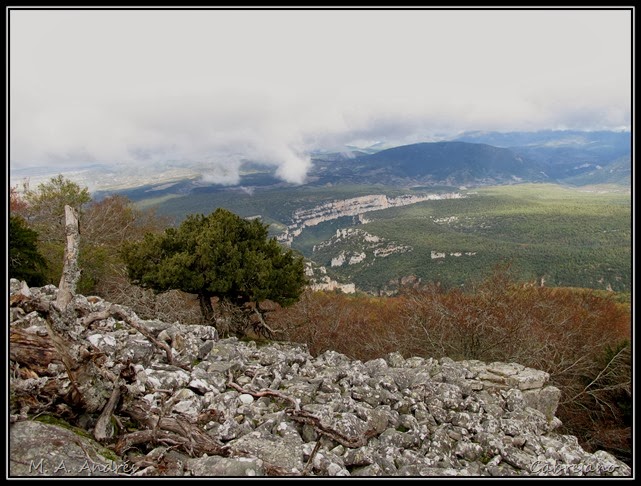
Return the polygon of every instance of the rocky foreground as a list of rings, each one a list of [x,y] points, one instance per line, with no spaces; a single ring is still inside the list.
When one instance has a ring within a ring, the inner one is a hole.
[[[73,385],[48,336],[46,303],[55,300],[56,287],[30,288],[11,280],[10,388],[10,476],[493,476],[630,476],[630,468],[602,450],[592,454],[581,449],[575,437],[554,433],[561,423],[554,415],[561,391],[547,384],[548,374],[511,363],[404,358],[398,353],[363,363],[329,350],[314,359],[301,344],[273,343],[263,346],[234,339],[219,340],[214,327],[136,320],[137,326],[144,325],[144,335],[130,325],[131,320],[109,316],[112,305],[96,297],[74,296],[76,322],[68,327],[74,341],[84,345],[101,372],[115,383],[111,390],[94,387],[108,413],[82,411],[70,405]],[[74,424],[57,423],[53,415]]]

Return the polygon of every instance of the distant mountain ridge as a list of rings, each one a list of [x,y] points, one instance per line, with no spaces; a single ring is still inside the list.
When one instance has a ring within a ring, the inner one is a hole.
[[[608,164],[602,166],[598,164],[585,164],[573,167],[574,171],[581,171],[577,175],[566,177],[563,181],[568,184],[578,186],[596,184],[607,184],[630,185],[632,172],[631,157],[628,155],[617,159]]]
[[[631,185],[631,133],[623,131],[596,131],[592,132],[543,130],[536,132],[466,132],[449,141],[425,142],[378,150],[382,143],[365,148],[346,146],[344,151],[332,152],[318,151],[312,154],[312,166],[307,179],[308,185],[343,184],[378,184],[387,186],[436,185],[481,185],[523,182],[555,182],[574,185],[609,183]],[[159,197],[165,194],[174,194],[180,187],[180,193],[224,190],[229,186],[208,182],[202,175],[216,170],[201,163],[186,161],[164,161],[150,166],[133,164],[107,165],[90,165],[65,169],[46,167],[15,169],[10,170],[11,185],[16,185],[28,178],[34,186],[60,173],[98,193],[107,194],[116,192],[138,194],[151,190]],[[275,166],[254,161],[243,161],[238,182],[230,187],[281,187],[292,186],[278,178]],[[176,184],[167,191],[165,185]]]
[[[566,182],[571,184],[604,183],[615,182],[621,184],[630,184],[630,173],[620,164],[627,159],[630,163],[631,149],[631,133],[627,131],[561,131],[546,130],[535,132],[467,132],[454,140],[477,143],[487,143],[495,146],[508,148],[515,153],[531,160],[552,180],[561,181],[568,178]]]
[[[475,131],[465,132],[452,140],[474,143],[484,143],[495,146],[508,148],[513,147],[540,146],[583,146],[590,145],[596,147],[629,148],[630,140],[630,131],[587,131],[565,130],[543,130],[532,132],[495,132]]]
[[[352,152],[349,157],[338,154],[332,158],[325,156],[314,159],[318,166],[313,172],[314,180],[334,182],[391,184],[430,183],[481,185],[521,182],[557,182],[579,185],[599,183],[613,183],[625,185],[630,183],[631,132],[627,131],[597,131],[544,130],[535,132],[466,132],[451,140],[410,144],[382,150],[372,154],[356,154]]]
[[[336,162],[325,169],[326,173],[322,175],[345,179],[358,179],[365,182],[383,183],[408,181],[428,183],[466,184],[473,183],[503,183],[524,180],[543,180],[544,178],[531,162],[507,149],[484,144],[452,141],[442,142],[427,142],[401,146],[380,151],[374,154],[361,156]]]

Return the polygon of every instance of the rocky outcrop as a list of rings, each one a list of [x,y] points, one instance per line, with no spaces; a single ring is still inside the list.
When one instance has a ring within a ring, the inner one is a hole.
[[[441,194],[404,195],[393,197],[380,194],[367,195],[343,200],[337,200],[322,204],[309,209],[300,209],[295,211],[292,216],[292,223],[288,227],[285,232],[277,237],[280,242],[291,244],[294,237],[299,236],[304,228],[314,226],[324,222],[351,216],[359,217],[365,213],[390,208],[408,205],[430,200],[457,199],[465,197],[460,193],[445,193]]]
[[[33,461],[58,466],[64,453],[82,462],[81,449],[96,463],[111,465],[110,473],[121,475],[232,476],[290,475],[337,476],[629,476],[630,468],[603,451],[592,454],[583,450],[574,437],[555,434],[560,422],[554,415],[561,391],[547,384],[548,374],[513,363],[489,363],[413,357],[407,359],[396,353],[364,363],[330,350],[314,358],[303,345],[275,342],[265,346],[233,339],[217,340],[214,328],[156,321],[141,321],[154,341],[168,344],[176,364],[168,365],[165,350],[119,320],[109,317],[77,332],[94,347],[96,356],[103,355],[105,371],[116,362],[130,362],[122,398],[113,416],[119,432],[104,444],[118,453],[118,458],[105,459],[98,451],[105,448],[65,430],[41,429],[46,426],[33,422],[27,400],[19,410],[12,409],[11,456],[10,475],[23,475]],[[28,391],[35,398],[68,382],[64,368],[53,358],[42,374],[24,373],[24,359],[14,352],[11,362],[11,392],[15,402]],[[11,326],[41,337],[47,334],[38,311],[28,312],[28,298],[12,299]],[[30,290],[31,299],[55,299],[55,287]],[[100,299],[75,296],[97,312],[110,306]],[[176,443],[179,428],[189,431],[192,442]],[[79,420],[90,432],[96,418],[89,416]],[[49,468],[49,475],[63,475],[65,470]],[[39,439],[37,448],[33,437],[45,437],[53,431],[52,439]],[[12,297],[20,287],[12,283]],[[201,443],[210,439],[208,449]]]
[[[43,423],[36,421],[26,420],[10,425],[10,473],[14,476],[31,476],[35,477],[52,476],[117,476],[121,473],[125,475],[134,471],[125,462],[115,457],[113,452],[101,446],[95,441],[77,432],[56,425]]]
[[[337,229],[335,235],[313,247],[314,258],[329,262],[329,267],[338,267],[362,264],[366,266],[374,265],[377,259],[385,258],[394,254],[407,253],[413,250],[411,246],[403,245],[369,233],[357,228]]]
[[[308,287],[313,291],[340,291],[347,294],[356,293],[356,288],[354,283],[341,283],[331,278],[327,273],[327,269],[323,266],[315,265],[313,262],[307,261],[305,268],[305,273],[308,278]]]

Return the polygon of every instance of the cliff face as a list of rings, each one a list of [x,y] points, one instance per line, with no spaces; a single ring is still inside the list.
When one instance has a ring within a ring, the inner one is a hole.
[[[276,238],[281,242],[291,245],[293,238],[300,235],[304,228],[313,226],[343,217],[353,216],[362,217],[364,213],[395,207],[404,206],[430,200],[457,199],[464,197],[461,193],[447,193],[443,194],[405,195],[394,197],[378,194],[333,201],[307,209],[296,210],[292,217],[293,223],[289,225],[285,232]]]
[[[561,391],[547,384],[548,374],[513,363],[491,363],[413,358],[406,359],[397,353],[364,363],[330,351],[313,358],[301,344],[273,343],[263,346],[234,339],[219,340],[213,327],[144,321],[147,337],[111,316],[74,329],[101,360],[106,375],[121,363],[122,395],[114,410],[115,435],[101,445],[49,424],[33,423],[28,404],[11,411],[10,475],[99,475],[240,476],[269,475],[354,476],[392,476],[631,475],[630,468],[602,450],[593,454],[585,452],[574,437],[554,433],[560,422],[554,415]],[[11,288],[11,392],[13,397],[62,395],[71,387],[64,367],[53,354],[42,357],[37,373],[32,356],[14,344],[40,341],[40,350],[45,348],[47,332],[43,319],[30,303],[55,300],[56,288],[26,289],[13,280]],[[75,307],[95,314],[110,309],[110,304],[94,297],[75,296]],[[92,433],[97,417],[85,416],[77,423]],[[107,460],[103,445],[111,443],[118,456]],[[167,344],[175,362],[170,365],[159,342]],[[33,443],[34,429],[39,436],[37,447]],[[191,431],[186,438],[179,434],[181,429]],[[134,442],[143,435],[149,440]]]
[[[412,246],[403,245],[369,233],[361,229],[355,228],[336,229],[336,234],[329,239],[313,247],[314,260],[329,261],[331,267],[339,267],[345,265],[355,265],[364,262],[368,265],[372,265],[377,258],[385,258],[393,254],[406,253],[412,251]]]

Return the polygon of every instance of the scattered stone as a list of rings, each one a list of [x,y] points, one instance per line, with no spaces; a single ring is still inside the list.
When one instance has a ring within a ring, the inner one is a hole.
[[[235,477],[246,477],[265,476],[264,465],[263,461],[257,458],[251,457],[228,458],[217,456],[212,456],[189,460],[185,469],[190,472],[191,476],[204,477],[218,476]]]
[[[252,395],[246,394],[240,394],[238,398],[243,404],[248,405],[252,403],[253,403],[254,399]]]
[[[138,411],[137,433],[150,432],[146,439],[118,456],[93,440],[61,427],[24,419],[39,413],[42,403],[11,410],[10,476],[86,476],[110,475],[227,477],[304,475],[327,476],[631,476],[630,468],[606,452],[586,453],[575,438],[554,433],[561,423],[554,415],[562,392],[549,384],[549,374],[514,363],[485,363],[475,360],[404,358],[399,352],[363,363],[329,350],[315,358],[300,344],[274,343],[262,346],[232,338],[220,340],[214,327],[138,320],[146,329],[145,335],[121,321],[108,317],[89,326],[71,326],[73,333],[99,355],[101,371],[114,378],[123,370],[122,397],[115,412],[120,422],[127,422],[133,409]],[[11,392],[17,396],[69,396],[73,390],[64,366],[50,360],[36,374],[10,360]],[[10,324],[48,340],[43,315],[27,305],[30,299],[53,302],[58,290],[53,286],[31,289],[12,279]],[[112,305],[97,298],[76,296],[74,301],[86,312],[103,312]],[[150,435],[161,416],[176,437]],[[196,439],[213,441],[206,453],[195,453]],[[87,429],[94,428],[97,417],[86,413],[82,422]],[[178,447],[175,441],[182,430],[190,442]],[[168,364],[167,351],[157,343],[168,345],[175,364]],[[59,414],[72,409],[64,403],[59,403]],[[117,430],[112,443],[125,433],[132,430]],[[295,402],[304,415],[294,416]]]

